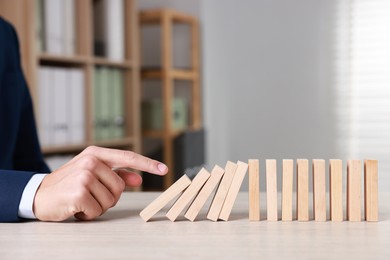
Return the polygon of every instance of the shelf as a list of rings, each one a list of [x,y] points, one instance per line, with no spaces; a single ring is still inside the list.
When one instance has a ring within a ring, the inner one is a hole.
[[[171,69],[166,72],[167,76],[173,78],[171,79],[180,80],[195,80],[198,76],[196,72],[192,70],[180,69]],[[141,73],[141,77],[145,79],[160,79],[165,75],[163,70],[159,69],[142,69]]]
[[[168,133],[162,130],[146,130],[142,132],[143,137],[151,138],[162,139],[166,137],[167,136],[171,138],[175,138],[176,137],[185,131],[184,129],[182,130],[172,130],[172,131]]]
[[[45,53],[42,53],[37,56],[41,64],[46,62],[51,63],[55,63],[63,65],[84,65],[88,64],[90,60],[88,56],[69,56],[57,55]]]
[[[161,22],[164,15],[166,15],[170,16],[175,23],[191,23],[195,20],[192,16],[178,12],[178,11],[170,9],[156,9],[152,10],[140,11],[140,22],[144,24],[156,24]]]
[[[74,153],[78,153],[86,148],[91,145],[102,146],[100,147],[117,148],[122,148],[130,146],[134,146],[135,142],[134,138],[126,138],[122,139],[108,140],[101,141],[87,142],[82,144],[68,145],[63,146],[43,147],[42,150],[43,154],[46,155],[63,154]]]
[[[101,57],[95,57],[93,58],[93,62],[95,65],[99,65],[115,67],[125,69],[129,69],[133,67],[133,62],[132,62],[128,60],[120,61],[116,61]]]

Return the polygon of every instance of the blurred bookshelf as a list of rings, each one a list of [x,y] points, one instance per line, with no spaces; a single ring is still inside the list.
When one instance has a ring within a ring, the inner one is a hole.
[[[140,109],[139,26],[138,13],[136,0],[14,0],[10,1],[0,1],[0,15],[14,25],[19,38],[23,70],[32,96],[42,150],[45,156],[77,154],[90,145],[133,150],[139,153],[141,146]]]

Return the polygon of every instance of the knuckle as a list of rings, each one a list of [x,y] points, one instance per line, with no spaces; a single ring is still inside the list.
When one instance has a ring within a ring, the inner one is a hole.
[[[87,156],[82,157],[80,161],[82,168],[85,169],[92,171],[97,165],[99,161],[95,156],[89,155],[85,155]]]
[[[83,170],[79,172],[78,177],[78,183],[84,187],[88,186],[91,182],[93,182],[95,178],[92,172],[88,170]]]
[[[132,151],[123,151],[123,156],[125,160],[133,161],[135,158],[135,153]]]
[[[97,146],[91,145],[92,146],[89,146],[83,151],[87,154],[94,154],[98,148]]]

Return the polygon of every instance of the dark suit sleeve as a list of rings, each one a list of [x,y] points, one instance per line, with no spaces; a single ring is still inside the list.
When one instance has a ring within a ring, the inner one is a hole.
[[[36,127],[34,119],[32,101],[28,89],[20,64],[19,48],[16,33],[12,26],[0,18],[0,170],[0,222],[8,222],[19,221],[18,212],[21,196],[27,183],[35,173],[48,173],[50,172],[43,159],[38,140]]]
[[[12,171],[0,170],[0,222],[16,222],[21,220],[18,216],[18,211],[21,198],[24,188],[34,173],[35,172]]]
[[[46,173],[50,172],[44,161],[41,151],[38,139],[31,97],[20,65],[19,45],[15,30],[12,30],[14,35],[13,40],[14,38],[15,53],[14,60],[16,63],[16,72],[19,78],[17,83],[21,84],[21,101],[19,125],[17,132],[17,136],[14,153],[14,170],[30,170]]]

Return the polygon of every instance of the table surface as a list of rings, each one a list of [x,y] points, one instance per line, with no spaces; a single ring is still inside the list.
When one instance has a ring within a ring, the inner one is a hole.
[[[270,222],[265,220],[265,194],[261,194],[262,221],[251,223],[248,219],[248,193],[239,193],[229,221],[214,222],[207,220],[206,216],[209,200],[194,223],[181,216],[175,223],[164,217],[166,207],[148,222],[144,222],[139,216],[139,212],[161,193],[125,192],[115,207],[96,220],[84,222],[71,219],[65,222],[55,223],[34,221],[19,223],[0,223],[0,259],[7,259],[163,259],[167,258],[182,259],[194,258],[221,259],[252,259],[261,257],[267,259],[343,259],[390,259],[390,193],[379,193],[380,222],[317,222],[313,221],[305,222]]]

